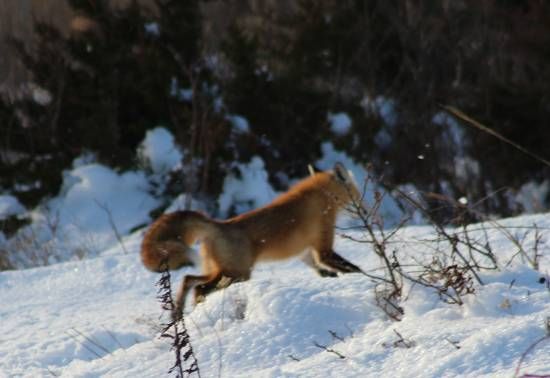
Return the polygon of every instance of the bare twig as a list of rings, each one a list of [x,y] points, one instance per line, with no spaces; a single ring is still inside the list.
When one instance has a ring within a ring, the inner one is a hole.
[[[415,346],[417,344],[412,340],[408,340],[403,337],[395,328],[393,332],[397,335],[398,339],[390,344],[386,343],[381,344],[385,347],[404,348],[411,348]]]
[[[65,331],[65,333],[78,343],[98,358],[102,358],[103,356],[101,355],[96,351],[95,350],[79,340],[78,340],[77,336],[74,335],[67,331]]]
[[[336,339],[343,342],[344,340],[345,342],[345,339],[337,334],[336,332],[332,330],[328,330],[328,331],[334,339]]]
[[[528,354],[532,352],[538,345],[545,341],[550,341],[550,317],[546,317],[545,328],[546,333],[544,336],[537,340],[528,347],[521,356],[521,357],[517,365],[514,373],[514,377],[518,377],[521,367],[524,361]],[[549,377],[550,375],[546,374],[547,375],[541,375],[525,374],[520,377]]]
[[[292,360],[297,362],[301,361],[300,359],[296,357],[291,354],[289,354],[288,357],[292,359]]]
[[[110,226],[113,231],[116,238],[122,249],[124,253],[124,254],[128,254],[128,251],[127,251],[123,242],[121,234],[119,232],[115,222],[114,221],[111,210],[110,210],[106,204],[103,204],[96,200],[94,200],[95,202],[98,206],[99,207],[106,212]]]
[[[112,352],[107,349],[107,348],[103,346],[98,342],[92,338],[87,336],[75,328],[73,326],[71,329],[76,333],[81,336],[87,341],[93,345],[107,354],[109,354]]]
[[[445,338],[446,341],[448,342],[454,347],[458,350],[459,349],[461,349],[461,346],[459,345],[459,341],[450,340],[449,338]]]
[[[340,359],[344,359],[347,357],[342,354],[343,353],[338,352],[333,349],[329,348],[325,345],[319,344],[318,342],[314,341],[313,344],[317,347],[326,351],[330,353],[332,353],[339,357]]]

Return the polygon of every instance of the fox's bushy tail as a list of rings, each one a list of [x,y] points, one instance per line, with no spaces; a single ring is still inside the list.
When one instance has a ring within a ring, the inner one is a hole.
[[[196,239],[203,237],[210,232],[216,223],[206,216],[198,212],[192,211],[178,211],[160,216],[150,227],[144,236],[141,248],[141,258],[144,265],[147,269],[156,272],[161,272],[166,269],[174,270],[187,265],[193,265],[192,255],[194,252],[191,246]]]

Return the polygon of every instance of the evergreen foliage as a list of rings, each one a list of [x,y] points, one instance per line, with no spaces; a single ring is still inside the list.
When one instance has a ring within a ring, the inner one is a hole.
[[[143,139],[146,130],[158,125],[169,127],[185,150],[183,171],[175,178],[170,191],[218,194],[224,173],[237,161],[247,161],[256,154],[264,160],[273,183],[282,190],[286,177],[304,177],[307,165],[320,157],[322,142],[329,141],[361,162],[372,162],[376,171],[393,184],[412,183],[424,191],[467,197],[472,202],[490,196],[477,210],[506,214],[512,211],[502,187],[518,187],[529,180],[547,178],[549,170],[491,137],[463,124],[459,133],[451,124],[433,119],[441,110],[437,104],[451,104],[541,156],[548,156],[545,142],[549,140],[550,42],[550,4],[534,0],[504,1],[497,0],[445,2],[419,1],[343,0],[276,2],[245,1],[225,34],[216,36],[218,48],[205,53],[205,22],[217,22],[205,19],[205,1],[153,0],[151,10],[134,0],[122,8],[112,7],[107,0],[67,0],[80,22],[67,35],[46,24],[36,23],[36,48],[31,52],[23,42],[13,41],[33,79],[26,96],[11,106],[0,106],[0,149],[18,152],[18,159],[7,160],[4,152],[1,185],[7,189],[15,183],[41,181],[41,190],[24,194],[30,199],[58,191],[60,171],[84,151],[94,151],[103,162],[118,167],[131,167],[137,144]],[[348,133],[339,134],[330,130],[329,114],[346,112],[353,122]],[[249,121],[250,133],[233,131],[226,115],[241,115]],[[227,1],[220,6],[235,7],[238,1]]]

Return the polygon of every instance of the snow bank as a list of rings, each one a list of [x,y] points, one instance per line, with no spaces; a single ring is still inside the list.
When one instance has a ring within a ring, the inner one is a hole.
[[[112,231],[113,224],[122,234],[126,233],[136,226],[150,221],[148,213],[158,205],[158,201],[148,194],[149,184],[143,172],[126,172],[119,174],[107,167],[99,164],[89,164],[68,172],[65,176],[61,195],[49,204],[49,210],[60,215],[58,220],[60,228],[69,227],[74,225],[93,233],[107,234]]]
[[[72,260],[96,255],[101,251],[117,242],[117,233],[121,236],[126,235],[133,228],[150,222],[149,212],[158,206],[159,202],[148,193],[149,185],[144,172],[127,172],[120,174],[103,165],[94,163],[81,165],[70,171],[65,172],[61,191],[59,195],[31,212],[32,223],[18,231],[14,237],[6,241],[4,249],[11,252],[7,257],[18,267],[50,264],[61,261]]]
[[[155,174],[165,174],[179,167],[182,161],[183,155],[179,147],[175,144],[175,140],[172,134],[167,129],[160,127],[147,131],[147,132],[144,140],[138,149],[138,154],[147,167],[150,167]]]
[[[224,180],[222,192],[218,199],[219,212],[222,217],[226,217],[232,212],[238,214],[261,206],[269,203],[275,198],[276,194],[268,180],[268,174],[265,169],[264,163],[262,159],[256,156],[251,159],[250,163],[240,164],[235,164],[238,174],[232,173],[228,174]]]
[[[547,204],[550,196],[550,180],[545,180],[540,183],[531,181],[526,183],[515,193],[509,193],[510,199],[510,208],[515,209],[523,213],[530,214],[543,211],[547,208]]]
[[[0,221],[4,220],[12,216],[21,215],[26,211],[24,207],[18,200],[16,197],[9,195],[0,195]]]

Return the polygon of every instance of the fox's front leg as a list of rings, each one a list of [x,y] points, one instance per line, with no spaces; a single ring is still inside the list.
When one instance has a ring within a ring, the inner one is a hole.
[[[363,271],[360,268],[335,252],[331,249],[326,250],[322,250],[317,252],[317,257],[320,265],[325,266],[329,269],[337,272],[344,273],[359,273]]]
[[[332,250],[328,258],[332,263],[333,265],[337,266],[342,273],[351,273],[362,272],[362,270],[357,266],[341,256]]]
[[[360,268],[336,253],[333,249],[334,237],[333,224],[325,225],[324,232],[323,231],[316,247],[312,249],[311,255],[320,274],[323,275],[323,272],[318,269],[330,272],[348,273],[363,272]]]

